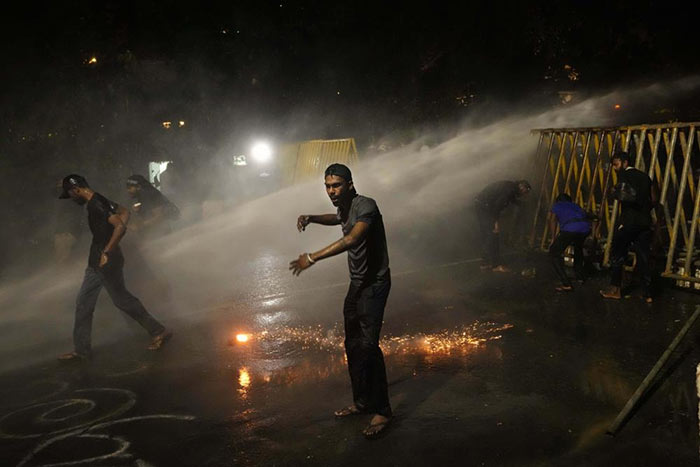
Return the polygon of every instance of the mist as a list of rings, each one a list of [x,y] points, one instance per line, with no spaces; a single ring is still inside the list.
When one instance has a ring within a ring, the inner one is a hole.
[[[602,126],[610,123],[610,110],[614,102],[651,100],[683,95],[700,87],[700,78],[693,77],[679,81],[613,92],[584,100],[571,106],[536,112],[522,110],[482,126],[466,120],[449,139],[427,132],[406,145],[381,154],[360,154],[361,163],[352,168],[357,192],[376,199],[386,227],[392,272],[398,281],[403,270],[479,257],[478,240],[470,209],[473,197],[491,181],[528,178],[534,186],[532,199],[536,197],[538,178],[533,159],[538,141],[531,128]],[[200,220],[144,247],[144,252],[153,270],[170,284],[172,299],[167,305],[129,274],[128,233],[125,244],[127,286],[140,297],[148,309],[165,322],[197,322],[206,317],[207,310],[223,304],[265,299],[347,282],[346,254],[320,262],[295,279],[288,270],[288,263],[304,252],[315,251],[341,237],[340,227],[309,226],[304,234],[296,231],[297,215],[335,212],[319,180],[290,187],[231,207],[216,217]],[[77,259],[57,269],[46,260],[38,271],[22,275],[17,272],[5,277],[0,284],[0,333],[1,371],[49,358],[70,348],[75,299],[87,259],[87,247],[82,245]],[[131,334],[104,292],[98,303],[93,341],[98,346]],[[306,314],[303,320],[333,322],[341,319],[337,307],[327,306]],[[103,192],[98,179],[92,186],[109,198],[121,200],[125,194]],[[399,317],[401,310],[392,308],[389,301],[388,316]],[[206,177],[191,182],[206,184]]]

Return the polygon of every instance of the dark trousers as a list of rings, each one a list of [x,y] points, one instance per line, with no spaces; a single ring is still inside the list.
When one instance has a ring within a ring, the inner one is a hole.
[[[620,287],[622,283],[622,276],[625,261],[631,246],[636,256],[636,271],[640,274],[644,297],[650,296],[651,273],[649,265],[649,260],[651,248],[652,235],[652,231],[649,227],[631,226],[623,226],[615,231],[612,242],[611,249],[611,286]]]
[[[484,209],[477,207],[476,212],[479,227],[482,255],[485,263],[494,266],[500,265],[500,257],[499,234],[493,232],[495,223],[497,222],[492,213],[488,212]]]
[[[344,304],[345,346],[354,402],[357,407],[364,411],[390,417],[392,413],[389,401],[386,371],[382,352],[379,346],[379,340],[385,308],[392,282],[388,279],[368,285],[350,285]]]
[[[563,286],[571,287],[571,283],[565,272],[563,254],[569,245],[573,245],[574,249],[574,267],[576,278],[580,280],[584,279],[584,269],[583,246],[588,233],[578,233],[561,231],[557,236],[550,247],[549,252],[553,267]]]
[[[99,295],[103,287],[107,290],[114,305],[140,324],[151,336],[155,336],[164,331],[165,327],[150,315],[140,301],[127,290],[124,282],[123,267],[116,257],[114,261],[118,264],[106,265],[104,270],[92,267],[86,269],[82,285],[77,297],[73,337],[76,354],[89,355],[91,351],[91,333],[94,310]]]

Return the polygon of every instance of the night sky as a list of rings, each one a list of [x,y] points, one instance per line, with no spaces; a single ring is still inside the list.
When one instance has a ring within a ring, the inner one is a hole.
[[[585,93],[621,85],[687,76],[697,71],[696,48],[690,36],[696,27],[688,5],[645,1],[591,2],[426,2],[421,4],[376,2],[280,2],[255,2],[179,3],[140,1],[26,3],[23,12],[4,16],[2,32],[6,65],[2,70],[2,124],[17,136],[88,127],[97,123],[118,127],[129,134],[151,121],[156,128],[160,121],[181,118],[196,124],[206,139],[222,132],[273,128],[278,132],[298,132],[301,137],[329,137],[357,132],[362,141],[402,128],[458,119],[483,106],[525,99],[546,104],[556,102],[556,91],[575,90]],[[139,124],[130,129],[127,121]]]

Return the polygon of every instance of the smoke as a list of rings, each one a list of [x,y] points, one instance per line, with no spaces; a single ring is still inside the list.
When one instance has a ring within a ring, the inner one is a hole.
[[[436,145],[428,146],[435,136],[427,134],[402,147],[369,157],[353,169],[357,191],[376,200],[383,215],[389,242],[390,259],[394,273],[428,264],[478,256],[469,209],[472,198],[488,183],[499,180],[529,178],[537,186],[532,157],[539,139],[529,131],[534,128],[600,126],[610,124],[612,104],[619,101],[653,100],[697,90],[700,80],[695,77],[664,85],[658,84],[627,91],[618,91],[586,100],[572,106],[534,113],[522,111],[477,128],[468,123],[454,136]],[[298,215],[334,212],[323,190],[322,179],[285,189],[240,205],[214,218],[199,222],[146,245],[143,252],[152,269],[170,284],[172,300],[168,302],[144,289],[137,293],[156,316],[164,320],[199,320],[206,315],[208,307],[224,303],[268,298],[348,281],[344,255],[321,262],[295,279],[286,267],[300,253],[319,249],[340,237],[340,229],[313,225],[303,233],[298,233],[295,226]],[[3,311],[0,329],[0,351],[6,357],[0,364],[2,370],[45,358],[61,350],[69,350],[75,296],[78,290],[85,259],[81,259],[60,268],[50,267],[30,277],[0,284],[0,307]],[[123,337],[125,327],[104,293],[98,306],[98,321],[95,341],[99,343]],[[331,311],[311,309],[306,319],[329,319]],[[140,284],[130,282],[127,268],[127,284],[136,292]]]

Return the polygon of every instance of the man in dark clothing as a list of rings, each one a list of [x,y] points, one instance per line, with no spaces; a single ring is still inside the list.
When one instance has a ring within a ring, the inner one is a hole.
[[[165,235],[171,232],[170,220],[176,220],[179,216],[179,209],[169,200],[142,175],[135,174],[128,178],[126,184],[128,193],[131,198],[136,200],[132,208],[134,215],[132,230],[138,231],[141,236],[154,238],[160,236]]]
[[[583,265],[583,247],[585,239],[591,232],[591,223],[586,212],[572,200],[568,194],[560,194],[552,207],[549,220],[549,228],[552,233],[556,232],[556,225],[559,224],[559,232],[550,245],[549,252],[555,272],[561,281],[561,285],[555,288],[559,291],[572,291],[573,287],[564,269],[564,260],[562,255],[569,245],[574,245],[574,267],[576,278],[580,281],[584,280]]]
[[[132,213],[130,218],[129,229],[133,234],[123,246],[130,259],[127,269],[128,275],[134,278],[133,286],[137,294],[154,298],[150,301],[157,307],[173,307],[170,285],[160,272],[153,269],[145,253],[146,242],[162,237],[172,232],[171,221],[175,221],[179,216],[179,209],[143,176],[135,173],[126,179],[126,187],[128,195],[136,201],[132,206]]]
[[[337,207],[337,213],[321,215],[303,215],[298,218],[297,227],[301,233],[310,223],[325,225],[341,225],[344,237],[332,244],[314,253],[304,253],[290,263],[290,268],[296,276],[318,261],[347,251],[351,283],[344,304],[345,346],[352,387],[354,404],[334,412],[338,418],[363,413],[375,414],[363,432],[366,437],[375,438],[389,425],[392,415],[388,394],[385,364],[379,342],[385,307],[391,287],[388,252],[382,216],[374,200],[357,194],[354,187],[350,170],[342,164],[332,164],[325,171],[325,186],[332,203]]]
[[[600,292],[604,298],[615,299],[621,299],[621,287],[624,264],[631,245],[636,257],[636,268],[641,278],[644,300],[648,303],[653,302],[650,291],[651,277],[649,262],[652,238],[652,222],[651,211],[656,201],[656,195],[651,180],[647,174],[629,165],[629,155],[625,153],[620,153],[613,156],[612,163],[613,168],[618,174],[618,183],[613,191],[612,196],[620,202],[621,208],[618,225],[613,236],[611,248],[611,279],[610,286]]]
[[[484,259],[481,269],[490,269],[495,272],[509,272],[508,268],[501,264],[499,238],[499,216],[504,209],[511,204],[516,204],[531,191],[531,186],[526,180],[514,181],[508,181],[504,180],[490,184],[478,194],[474,201],[476,213],[479,224]]]
[[[126,289],[123,274],[124,259],[119,246],[119,242],[125,233],[129,215],[127,210],[92,190],[85,179],[81,175],[72,174],[63,179],[63,191],[59,199],[71,199],[79,205],[87,205],[88,221],[93,238],[90,248],[89,258],[82,286],[77,298],[74,331],[73,335],[75,350],[59,357],[62,360],[84,360],[89,358],[91,350],[91,329],[94,310],[100,291],[104,287],[115,305],[145,328],[151,336],[150,350],[157,350],[173,335],[148,313],[140,301]]]

